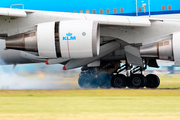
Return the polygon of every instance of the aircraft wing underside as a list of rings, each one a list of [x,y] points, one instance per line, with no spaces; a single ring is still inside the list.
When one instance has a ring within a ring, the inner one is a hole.
[[[86,65],[103,58],[115,51],[119,50],[121,52],[114,52],[115,56],[111,56],[107,59],[114,58],[117,60],[125,59],[125,56],[131,56],[127,60],[136,65],[142,66],[142,59],[140,55],[139,49],[136,49],[136,47],[140,47],[149,38],[155,37],[152,41],[156,41],[156,36],[161,36],[166,35],[173,32],[168,26],[165,29],[170,31],[155,32],[161,27],[163,22],[159,19],[136,17],[105,15],[83,14],[75,13],[53,12],[39,11],[8,9],[0,8],[0,37],[4,37],[6,46],[6,49],[15,49],[15,50],[35,52],[35,58],[49,60],[48,64],[52,64],[61,63],[66,64],[67,69],[75,68],[84,65]],[[124,52],[127,54],[121,53],[124,49],[124,48],[129,48]],[[134,46],[125,47],[128,45],[132,45]],[[73,66],[69,63],[75,63]],[[103,40],[103,38],[107,40]],[[78,64],[83,63],[85,64]]]

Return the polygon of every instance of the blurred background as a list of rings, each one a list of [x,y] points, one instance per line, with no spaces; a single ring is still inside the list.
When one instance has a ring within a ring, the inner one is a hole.
[[[63,65],[50,65],[48,66],[43,63],[41,64],[17,65],[13,70],[13,65],[4,66],[0,66],[0,89],[8,90],[12,90],[33,89],[81,89],[78,85],[78,81],[79,73],[81,72],[80,68],[71,70],[63,71],[62,69]],[[151,74],[149,73],[157,74],[161,79],[161,84],[159,88],[180,88],[180,67],[175,67],[173,66],[174,62],[164,61],[158,61],[160,67],[159,69],[149,68],[145,71],[145,74]]]

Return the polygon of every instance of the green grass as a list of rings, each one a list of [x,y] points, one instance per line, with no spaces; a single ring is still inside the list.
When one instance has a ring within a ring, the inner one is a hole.
[[[103,89],[98,89],[96,90],[32,90],[16,91],[8,90],[10,91],[2,90],[0,92],[0,96],[3,97],[39,97],[116,97],[118,96],[125,97],[123,96],[128,97],[126,96],[130,97],[143,96],[141,97],[148,96],[180,96],[180,89],[169,90],[163,89],[157,89],[153,90],[149,89],[143,89],[137,90],[131,89],[133,90],[125,89],[126,90],[120,89],[111,89],[107,90]]]
[[[170,75],[172,74],[168,75],[165,75],[167,76],[161,75],[159,75],[160,79],[161,79],[161,83],[159,87],[160,88],[180,88],[180,75],[179,74],[175,75]]]
[[[63,90],[41,91],[37,90],[29,91],[0,91],[0,119],[5,120],[22,120],[69,120],[93,120],[91,119],[100,120],[105,120],[120,119],[129,120],[133,119],[138,120],[142,120],[146,119],[153,120],[151,119],[161,120],[180,119],[180,90],[124,90],[113,89],[109,90]]]
[[[8,90],[10,91],[2,90],[0,92],[0,120],[180,120],[180,89],[176,89],[180,87],[180,75],[167,75],[165,76],[161,75],[161,84],[158,89],[154,90],[148,89],[133,90],[129,89],[119,89],[99,90],[101,89],[93,90],[32,90],[16,91]],[[68,82],[68,79],[62,82],[72,83],[76,85],[77,79],[71,79]],[[166,89],[168,88],[177,88],[175,89]]]

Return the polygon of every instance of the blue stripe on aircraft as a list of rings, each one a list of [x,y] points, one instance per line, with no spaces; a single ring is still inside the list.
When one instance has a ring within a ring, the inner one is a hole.
[[[108,1],[100,0],[53,0],[7,0],[8,1],[5,0],[1,1],[0,7],[10,8],[10,7],[22,9],[24,6],[24,9],[36,10],[51,11],[55,11],[59,12],[63,11],[65,12],[69,11],[71,12],[76,11],[79,13],[81,9],[85,14],[86,10],[89,10],[91,14],[94,9],[95,9],[97,14],[101,14],[99,12],[100,9],[103,9],[103,14],[106,14],[107,16],[106,11],[108,9],[110,9],[110,13],[111,15],[113,14],[114,16],[113,9],[116,8],[117,8],[117,14],[114,15],[136,16],[136,8],[138,12],[138,16],[150,15],[149,14],[149,5],[150,7],[151,15],[156,15],[171,14],[175,14],[180,13],[180,1],[178,0],[111,0],[112,1],[106,0]],[[120,13],[120,8],[124,8],[124,13]],[[142,7],[142,11],[140,12],[138,11],[139,7]],[[163,12],[162,7],[163,6],[165,6],[165,10]],[[171,5],[171,10],[168,9],[168,6]],[[136,1],[137,1],[137,9],[136,6]],[[145,9],[144,8],[143,5],[145,5]],[[144,9],[145,11],[145,13],[144,14]],[[19,4],[21,5],[16,5]],[[150,6],[149,4],[150,2]]]

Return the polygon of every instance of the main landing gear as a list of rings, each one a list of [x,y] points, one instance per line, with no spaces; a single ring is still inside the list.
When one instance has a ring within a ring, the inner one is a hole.
[[[102,72],[96,68],[89,68],[85,70],[82,70],[78,82],[80,87],[86,89],[97,89],[98,87],[104,89],[108,89],[112,87],[114,88],[118,88],[123,89],[127,87],[131,89],[140,89],[145,87],[148,88],[155,89],[159,86],[160,82],[160,80],[158,76],[153,74],[151,74],[144,76],[143,73],[144,69],[140,67],[136,67],[132,69],[132,66],[128,65],[130,64],[126,64],[115,70],[117,71],[112,73],[114,74],[110,74]],[[127,71],[127,74],[125,75],[120,73],[125,70]],[[137,73],[138,72],[140,73]]]

